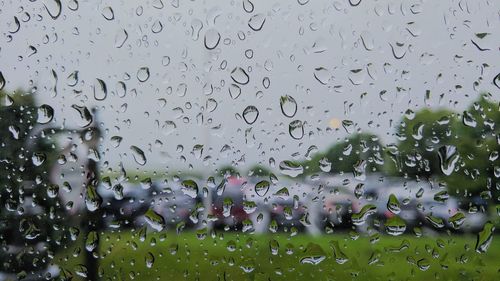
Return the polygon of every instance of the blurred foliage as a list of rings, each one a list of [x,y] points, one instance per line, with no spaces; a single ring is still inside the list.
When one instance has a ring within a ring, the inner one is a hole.
[[[0,110],[0,204],[0,262],[3,272],[30,272],[46,268],[49,262],[51,254],[62,241],[62,236],[60,230],[61,215],[63,208],[57,199],[58,187],[52,184],[50,178],[51,167],[55,164],[56,156],[54,143],[50,138],[43,134],[37,122],[37,108],[32,94],[22,91],[16,91],[11,95],[0,91],[0,99],[2,103]]]
[[[306,161],[302,164],[305,168],[305,174],[311,174],[328,171],[328,168],[320,168],[328,163],[331,163],[330,173],[345,173],[353,171],[353,167],[363,160],[367,162],[366,172],[381,172],[383,171],[385,159],[384,160],[383,147],[377,135],[366,133],[358,133],[346,138],[343,142],[337,143],[324,152],[316,153],[310,160]]]
[[[247,174],[250,176],[267,177],[273,172],[268,168],[263,165],[254,165],[249,169]]]
[[[489,201],[498,202],[500,184],[498,180],[500,173],[500,164],[498,155],[500,147],[499,142],[500,130],[497,125],[500,121],[500,113],[498,103],[492,99],[491,94],[483,94],[461,114],[454,113],[448,110],[433,110],[425,109],[413,114],[408,114],[402,120],[397,132],[397,136],[399,140],[397,144],[387,146],[387,152],[391,160],[387,169],[390,175],[426,178],[436,178],[446,184],[451,194],[463,199],[462,204],[475,202],[475,204],[484,205]],[[459,159],[452,174],[446,176],[440,168],[439,149],[445,145],[454,146],[458,152]]]

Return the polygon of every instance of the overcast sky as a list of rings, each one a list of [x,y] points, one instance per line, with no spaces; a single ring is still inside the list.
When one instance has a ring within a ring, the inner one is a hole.
[[[80,123],[72,104],[98,108],[98,117],[106,133],[102,147],[103,159],[115,168],[121,160],[127,169],[185,169],[189,167],[211,169],[226,163],[236,162],[240,165],[251,165],[258,162],[268,165],[270,157],[279,161],[303,157],[312,144],[322,149],[348,135],[343,128],[336,129],[339,120],[352,120],[361,131],[378,133],[385,142],[393,142],[394,129],[406,109],[417,110],[426,106],[451,108],[460,112],[482,91],[490,91],[497,98],[500,90],[491,82],[500,71],[500,0],[389,1],[363,1],[357,6],[351,6],[348,0],[320,0],[280,1],[257,0],[213,1],[152,0],[148,1],[63,1],[60,12],[55,0],[21,1],[0,1],[0,71],[6,81],[6,89],[38,87],[36,95],[40,104],[48,104],[55,109],[54,124],[74,128]],[[284,115],[280,108],[280,96],[290,95],[298,104],[297,113],[291,118]],[[296,119],[304,122],[305,135],[297,141],[289,133],[289,124]],[[254,124],[249,125],[240,117],[247,106],[254,106],[260,112]],[[144,167],[134,162],[131,150],[132,145],[144,150],[147,161]],[[234,87],[232,98],[228,90],[235,81],[245,83],[246,77],[238,68],[247,72],[249,83],[239,86],[242,93],[236,98]],[[110,140],[114,135],[124,138],[117,149]],[[196,144],[204,145],[203,155],[191,152]],[[107,86],[107,96],[98,90],[102,88],[98,78]],[[431,92],[430,100],[424,100],[426,90]],[[70,76],[78,70],[78,82]],[[178,153],[178,144],[185,148]],[[475,34],[488,33],[483,37]]]

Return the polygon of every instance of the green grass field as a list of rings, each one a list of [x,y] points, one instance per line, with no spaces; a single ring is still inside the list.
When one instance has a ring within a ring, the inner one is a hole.
[[[353,241],[347,234],[333,234],[314,237],[305,235],[290,237],[285,233],[270,235],[249,235],[231,232],[217,234],[215,238],[209,236],[200,241],[192,231],[179,234],[148,232],[146,239],[142,241],[137,233],[123,232],[101,234],[101,269],[104,274],[104,280],[276,280],[500,280],[500,237],[495,237],[487,252],[480,254],[475,252],[476,236],[451,236],[425,237],[403,236],[399,237],[381,236],[375,241],[365,236]],[[80,262],[79,255],[73,255],[74,248],[56,257],[60,265],[74,274],[76,279],[80,278],[75,273]],[[325,257],[318,265],[303,263],[308,260],[318,260]],[[333,241],[339,242],[336,248]]]

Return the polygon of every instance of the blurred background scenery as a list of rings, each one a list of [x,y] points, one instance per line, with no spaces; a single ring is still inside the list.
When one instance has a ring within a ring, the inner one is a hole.
[[[283,1],[245,0],[220,1],[180,0],[117,1],[95,0],[0,0],[0,280],[310,280],[497,280],[500,275],[500,114],[500,2],[489,0],[454,0],[432,1],[303,0]]]

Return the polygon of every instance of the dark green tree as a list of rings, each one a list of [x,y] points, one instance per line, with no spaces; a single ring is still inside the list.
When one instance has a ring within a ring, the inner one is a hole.
[[[498,202],[500,186],[498,179],[500,175],[500,162],[499,158],[500,148],[500,129],[498,125],[500,121],[500,115],[498,102],[493,100],[491,94],[483,94],[464,111],[460,114],[445,110],[435,110],[425,109],[418,112],[413,116],[403,118],[397,132],[400,141],[396,144],[387,146],[387,152],[391,159],[389,169],[391,175],[426,178],[435,178],[446,184],[450,194],[462,199],[462,204],[469,204],[472,198],[480,196],[488,202]]]
[[[35,102],[33,96],[22,91],[17,91],[10,96],[4,92],[0,92],[0,99],[2,103],[0,107],[0,260],[2,272],[16,274],[19,279],[29,275],[41,279],[46,276],[39,276],[44,273],[52,262],[54,252],[63,242],[62,228],[61,224],[63,209],[58,199],[58,187],[51,182],[50,175],[51,167],[55,164],[56,156],[55,146],[52,140],[43,134],[37,121],[39,112],[39,108],[35,106]]]
[[[383,170],[385,160],[383,152],[383,147],[377,135],[366,133],[359,133],[346,138],[341,142],[336,143],[325,152],[316,153],[311,160],[304,162],[305,174],[311,174],[323,171],[328,171],[332,173],[348,173],[353,172],[354,168],[360,165],[365,165],[365,172],[382,172]],[[330,165],[331,169],[326,168]]]
[[[456,136],[452,129],[456,127],[457,120],[456,114],[448,110],[436,110],[424,109],[415,113],[409,113],[403,118],[397,130],[396,136],[400,143],[387,146],[386,150],[392,161],[388,161],[387,165],[389,173],[404,176],[429,178],[433,175],[439,174],[440,170],[439,164],[438,149],[444,145],[451,144],[453,140]]]

